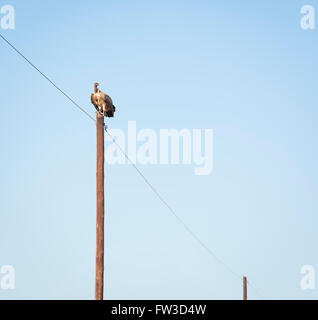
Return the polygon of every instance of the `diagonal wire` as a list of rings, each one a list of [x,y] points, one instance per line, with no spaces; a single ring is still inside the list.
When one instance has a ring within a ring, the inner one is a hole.
[[[122,148],[116,141],[109,133],[105,127],[106,134],[107,133],[113,142],[119,149],[125,157],[133,166],[145,182],[161,201],[174,216],[183,226],[188,232],[208,253],[214,257],[214,259],[224,266],[234,275],[240,279],[243,278],[219,258],[188,226],[176,213],[163,197],[160,194],[157,190],[149,181],[135,164],[128,156],[124,150]]]
[[[118,148],[125,157],[131,164],[149,187],[157,196],[174,216],[183,226],[194,239],[217,261],[222,265],[226,267],[236,278],[242,279],[242,276],[235,272],[230,266],[225,263],[200,239],[176,213],[173,209],[164,199],[160,194],[155,188],[143,174],[133,161],[129,158],[127,154],[117,142],[112,135],[108,132],[105,126],[105,131],[112,141]],[[265,299],[265,298],[253,284],[248,280],[247,281],[248,285],[252,288],[257,295],[262,298]]]
[[[149,181],[143,174],[133,161],[129,158],[125,151],[122,148],[116,141],[112,135],[107,131],[107,127],[103,126],[106,133],[116,145],[123,154],[127,160],[131,163],[137,172],[154,193],[159,199],[167,208],[170,212],[183,226],[192,237],[217,261],[222,265],[228,269],[233,275],[242,280],[242,276],[237,273],[228,265],[221,259],[200,239],[176,213],[160,194],[157,190]],[[70,101],[74,105],[82,112],[94,122],[97,124],[97,121],[83,108],[77,103],[64,91],[59,87],[47,76],[27,58],[12,44],[2,35],[0,33],[0,37],[19,55],[30,65],[38,72],[52,85]],[[254,290],[259,296],[263,297],[253,285],[248,281],[248,283]]]
[[[59,91],[69,100],[82,112],[92,120],[95,122],[97,121],[83,108],[79,105],[68,95],[61,89],[49,78],[42,72],[28,59],[13,45],[4,37],[0,34],[0,37],[14,50],[26,61],[37,71],[50,83]]]

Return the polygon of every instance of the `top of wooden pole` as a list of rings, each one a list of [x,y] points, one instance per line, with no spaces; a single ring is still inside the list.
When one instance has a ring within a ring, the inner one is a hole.
[[[104,116],[101,112],[97,111],[96,113],[96,117],[99,118],[104,118]]]

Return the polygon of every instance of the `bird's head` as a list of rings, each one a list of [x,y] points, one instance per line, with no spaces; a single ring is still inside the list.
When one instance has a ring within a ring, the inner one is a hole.
[[[94,85],[94,91],[96,94],[97,90],[97,89],[99,85],[99,83],[95,82]]]

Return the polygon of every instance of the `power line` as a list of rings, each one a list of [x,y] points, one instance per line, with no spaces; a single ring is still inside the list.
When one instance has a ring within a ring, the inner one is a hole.
[[[95,122],[97,121],[84,109],[79,105],[68,95],[61,89],[48,77],[42,72],[28,59],[13,45],[4,37],[0,34],[0,37],[14,50],[26,61],[37,71],[50,83],[59,91],[69,100],[82,112],[92,120]]]
[[[200,239],[176,213],[172,208],[165,200],[156,189],[143,174],[133,161],[129,158],[127,154],[116,141],[112,135],[107,131],[107,126],[103,126],[106,133],[116,145],[125,157],[133,166],[137,172],[154,193],[159,199],[167,208],[172,215],[179,221],[192,237],[218,262],[225,267],[235,276],[241,280],[241,276],[237,273],[228,265],[221,259]],[[38,72],[52,85],[70,101],[74,105],[82,112],[97,124],[96,120],[83,108],[77,103],[67,94],[59,87],[47,76],[27,58],[12,44],[4,37],[0,33],[0,37],[19,55],[30,65]],[[254,286],[253,287],[249,281],[249,284],[254,290],[257,293],[262,297],[258,292]]]
[[[131,163],[138,173],[155,194],[174,216],[183,226],[195,240],[197,240],[202,247],[210,254],[214,257],[214,259],[224,266],[234,275],[240,279],[241,279],[241,276],[233,270],[212,252],[212,250],[203,243],[200,239],[188,226],[176,213],[172,208],[164,199],[160,194],[155,188],[143,174],[140,170],[135,164],[128,156],[126,153],[116,141],[109,133],[106,129],[106,132],[110,137],[113,142],[119,149],[123,154],[127,160]]]
[[[216,260],[222,265],[226,267],[233,275],[240,279],[243,278],[239,274],[234,271],[230,266],[225,263],[203,242],[201,240],[188,226],[176,213],[172,208],[163,198],[160,194],[143,174],[133,161],[129,158],[127,154],[117,142],[114,138],[107,130],[105,127],[105,131],[107,134],[125,157],[133,166],[145,182],[174,216],[183,226],[196,241]],[[255,287],[251,282],[247,280],[248,285],[254,290],[256,294],[262,298],[264,297]]]

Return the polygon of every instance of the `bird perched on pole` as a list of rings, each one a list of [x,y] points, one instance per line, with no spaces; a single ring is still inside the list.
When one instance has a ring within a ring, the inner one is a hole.
[[[91,94],[91,101],[97,111],[105,117],[113,117],[116,109],[114,105],[113,104],[112,100],[108,95],[104,93],[98,88],[99,84],[100,83],[94,83],[94,93]]]

